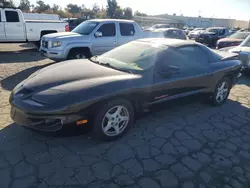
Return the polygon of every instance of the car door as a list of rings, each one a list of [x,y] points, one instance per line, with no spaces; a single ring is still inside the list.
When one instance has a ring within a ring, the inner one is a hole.
[[[25,41],[26,39],[25,35],[25,31],[24,24],[19,18],[18,12],[14,10],[4,10],[6,19],[5,25],[6,39],[8,41]]]
[[[169,48],[164,52],[156,63],[154,81],[150,103],[155,103],[184,96],[192,95],[206,90],[209,81],[209,77],[208,73],[209,71],[208,60],[204,52],[200,51],[199,47],[195,45],[191,46],[187,46],[178,48]],[[199,57],[199,52],[204,53]]]
[[[2,9],[0,9],[0,41],[5,41],[6,39],[5,32],[5,28],[1,13],[2,13]]]
[[[137,39],[135,28],[133,23],[128,23],[120,22],[119,24],[118,31],[119,29],[118,37],[119,35],[118,40],[118,45],[122,45],[129,42]]]
[[[113,23],[103,23],[96,31],[92,39],[92,49],[93,55],[99,55],[104,53],[116,47],[117,47],[117,30],[116,23],[112,22]]]

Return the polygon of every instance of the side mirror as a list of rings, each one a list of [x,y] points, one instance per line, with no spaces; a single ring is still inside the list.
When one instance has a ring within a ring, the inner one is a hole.
[[[102,37],[102,32],[98,31],[94,34],[95,36],[96,37]]]

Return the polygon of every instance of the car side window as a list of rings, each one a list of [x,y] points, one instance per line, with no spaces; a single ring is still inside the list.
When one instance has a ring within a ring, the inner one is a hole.
[[[199,66],[203,66],[207,64],[209,62],[208,59],[207,55],[197,46],[187,46],[179,48],[178,49],[178,50],[182,55],[186,57],[187,60],[189,60],[189,63],[199,67]]]
[[[226,31],[224,30],[226,29],[222,29],[221,31],[220,29],[219,35],[224,35]]]
[[[108,24],[104,24],[97,30],[100,32],[102,32],[102,37],[108,37],[115,36],[116,34],[116,27],[114,23],[106,23]]]
[[[5,11],[6,19],[7,22],[19,22],[19,20],[18,13],[15,11]]]
[[[162,52],[159,54],[158,55],[156,66],[156,72],[161,72],[163,70],[167,70],[169,66],[173,66],[177,67],[181,70],[182,74],[186,70],[188,69],[187,62],[183,57],[178,51],[174,49],[168,48],[166,51]]]
[[[133,36],[135,33],[135,29],[133,24],[129,23],[119,23],[120,31],[121,36]]]

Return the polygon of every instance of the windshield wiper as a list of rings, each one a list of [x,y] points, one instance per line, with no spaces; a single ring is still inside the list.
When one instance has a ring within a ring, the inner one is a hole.
[[[89,60],[100,65],[108,67],[119,71],[128,72],[126,73],[134,74],[132,71],[123,69],[120,69],[114,66],[113,66],[109,63],[104,63],[97,60],[97,57],[99,56],[94,56],[89,59]]]
[[[94,56],[88,59],[91,60],[89,61],[99,64],[101,63],[97,60],[97,56]]]
[[[120,69],[114,66],[113,66],[109,63],[105,63],[99,62],[99,64],[105,66],[119,71],[126,72],[132,74],[134,74],[132,71],[123,69]]]

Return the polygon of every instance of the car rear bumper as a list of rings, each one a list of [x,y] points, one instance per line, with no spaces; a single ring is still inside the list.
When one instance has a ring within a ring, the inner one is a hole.
[[[26,113],[13,105],[11,105],[11,114],[10,114],[12,119],[16,124],[28,127],[36,130],[48,132],[55,132],[61,129],[62,129],[63,125],[73,123],[84,118],[85,119],[87,118],[82,116],[76,115],[43,115]]]
[[[62,51],[56,50],[52,50],[45,48],[41,48],[40,51],[42,55],[52,60],[59,61],[65,60],[66,59],[64,55],[64,52]]]

